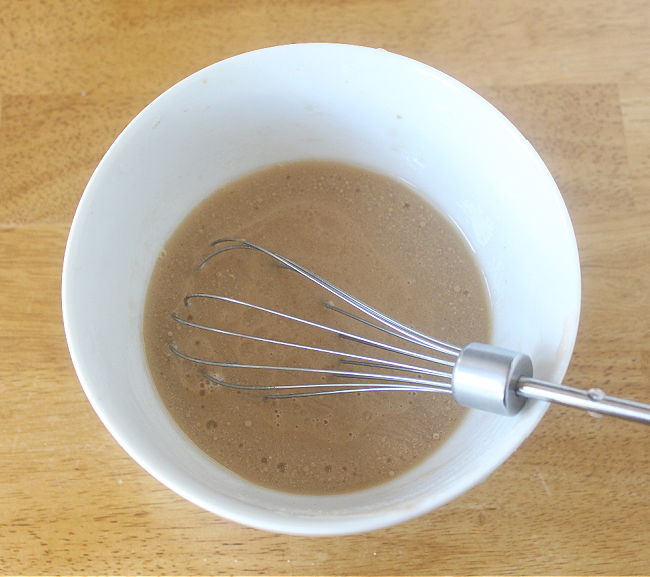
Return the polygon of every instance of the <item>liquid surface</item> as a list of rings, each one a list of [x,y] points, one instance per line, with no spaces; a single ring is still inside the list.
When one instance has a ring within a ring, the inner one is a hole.
[[[457,229],[408,187],[383,176],[343,164],[312,161],[277,165],[223,187],[196,208],[168,241],[155,267],[148,293],[144,322],[144,338],[150,370],[161,397],[178,425],[201,449],[224,466],[257,484],[294,493],[321,494],[348,492],[388,481],[422,461],[446,441],[466,412],[447,394],[402,392],[378,392],[282,400],[265,398],[263,393],[230,389],[213,385],[201,371],[230,382],[255,385],[332,381],[330,376],[209,367],[184,360],[170,352],[169,342],[188,355],[215,361],[359,370],[340,366],[337,355],[317,355],[183,326],[171,318],[172,311],[194,322],[240,332],[381,357],[376,350],[321,331],[223,303],[196,298],[186,308],[182,297],[197,291],[229,296],[351,331],[366,333],[367,329],[321,305],[332,298],[310,283],[251,250],[228,251],[211,259],[197,271],[194,267],[211,251],[210,242],[221,237],[245,238],[290,258],[395,319],[435,337],[461,346],[471,341],[490,341],[491,319],[486,287],[470,250]]]

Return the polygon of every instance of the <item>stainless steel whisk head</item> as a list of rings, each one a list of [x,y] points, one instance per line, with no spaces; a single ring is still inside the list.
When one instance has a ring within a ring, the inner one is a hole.
[[[553,402],[594,412],[650,424],[650,405],[609,396],[596,387],[584,390],[534,379],[531,358],[523,353],[480,343],[473,343],[461,348],[431,337],[392,319],[316,274],[285,257],[246,240],[225,238],[212,242],[214,250],[199,262],[197,269],[224,252],[235,250],[255,251],[266,255],[281,266],[295,272],[344,302],[357,312],[342,309],[329,302],[323,304],[326,308],[404,343],[400,346],[330,326],[230,297],[202,292],[189,294],[183,299],[186,309],[199,299],[230,304],[312,327],[390,354],[391,359],[263,337],[206,325],[172,312],[173,319],[179,323],[200,330],[249,340],[336,356],[345,365],[364,366],[364,370],[343,370],[306,367],[235,363],[195,357],[180,350],[173,344],[167,345],[174,354],[188,361],[205,366],[250,370],[321,374],[331,376],[333,382],[323,383],[252,385],[228,382],[206,371],[202,373],[213,384],[238,389],[267,391],[266,397],[278,399],[377,391],[420,391],[452,394],[455,400],[463,406],[504,415],[513,415],[520,411],[528,399]],[[414,345],[424,351],[417,352]]]

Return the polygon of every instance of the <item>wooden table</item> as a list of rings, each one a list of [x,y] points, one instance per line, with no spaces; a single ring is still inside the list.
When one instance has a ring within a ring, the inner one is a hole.
[[[650,238],[650,8],[647,1],[450,2],[419,0],[310,1],[114,2],[0,2],[0,572],[9,573],[457,574],[490,573],[638,574],[650,572],[650,428],[552,407],[536,431],[509,460],[484,483],[447,506],[411,522],[367,534],[337,538],[292,538],[243,527],[206,513],[167,490],[132,461],[105,430],[83,395],[68,356],[60,313],[61,265],[68,229],[83,188],[104,152],[130,119],[159,93],[194,71],[229,56],[260,47],[293,42],[328,41],[378,46],[424,61],[469,85],[497,105],[533,143],[557,180],[572,217],[580,249],[583,279],[583,312],[575,353],[565,381],[571,385],[600,385],[613,394],[650,400]]]

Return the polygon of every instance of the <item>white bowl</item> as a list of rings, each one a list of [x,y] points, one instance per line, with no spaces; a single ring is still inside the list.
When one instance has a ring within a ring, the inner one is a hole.
[[[274,47],[240,55],[205,68],[171,88],[142,111],[113,143],[90,180],[75,215],[65,255],[62,289],[64,323],[72,360],[87,397],[109,431],[138,463],[169,488],[203,508],[246,525],[290,534],[329,535],[366,531],[398,523],[439,507],[480,482],[512,453],[537,425],[547,406],[530,402],[520,414],[508,418],[473,410],[443,448],[410,472],[384,485],[340,496],[297,496],[262,488],[242,479],[209,459],[182,434],[157,396],[143,352],[142,315],[149,278],[162,245],[191,208],[218,187],[248,172],[281,161],[310,158],[341,160],[407,181],[460,226],[485,271],[494,313],[493,343],[532,355],[536,377],[560,382],[568,365],[577,332],[580,296],[580,277],[576,243],[568,214],[552,177],[530,144],[495,108],[459,82],[423,64],[378,49],[332,44],[307,44]]]

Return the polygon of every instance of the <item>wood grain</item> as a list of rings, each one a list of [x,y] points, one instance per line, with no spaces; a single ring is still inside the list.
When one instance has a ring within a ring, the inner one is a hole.
[[[597,419],[554,406],[524,445],[483,484],[441,509],[397,527],[361,535],[336,538],[287,537],[241,527],[200,510],[163,487],[137,466],[112,439],[85,400],[67,353],[60,312],[61,265],[68,229],[83,188],[100,158],[129,120],[161,91],[201,67],[240,52],[275,44],[308,41],[331,41],[380,46],[421,60],[467,83],[501,109],[533,143],[557,180],[574,223],[581,258],[583,289],[581,326],[566,383],[579,386],[601,385],[611,393],[650,399],[650,259],[648,239],[650,220],[650,11],[646,1],[499,2],[402,0],[313,1],[115,2],[0,2],[0,542],[0,573],[379,574],[647,574],[650,567],[650,440],[648,428],[605,418]]]

